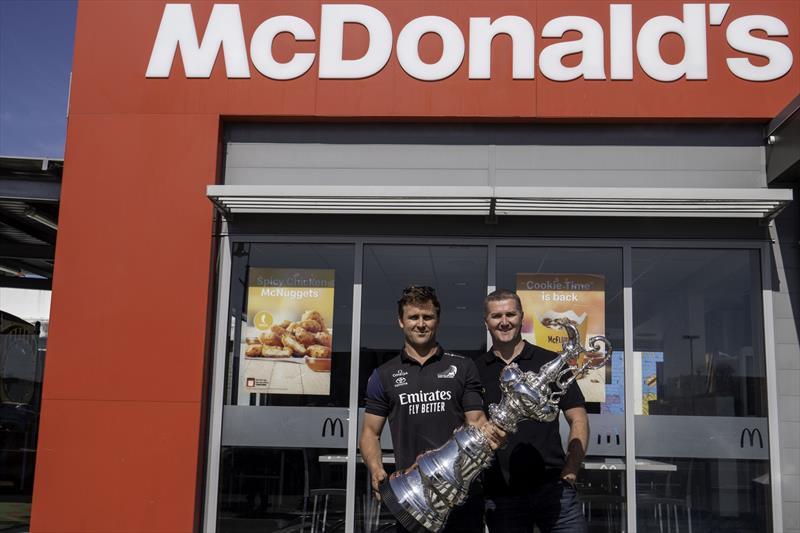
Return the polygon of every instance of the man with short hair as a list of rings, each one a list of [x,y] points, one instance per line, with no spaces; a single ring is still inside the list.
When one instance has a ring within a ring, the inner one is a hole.
[[[575,487],[576,477],[587,449],[589,434],[588,417],[584,406],[585,400],[577,384],[573,382],[568,388],[559,405],[570,427],[567,454],[563,449],[559,432],[559,420],[544,422],[529,420],[520,422],[517,432],[509,435],[506,447],[496,450],[496,460],[484,475],[484,488],[486,503],[486,520],[490,533],[531,533],[535,524],[542,533],[583,533],[588,530]],[[485,323],[493,342],[491,349],[475,361],[485,388],[485,406],[500,402],[502,394],[499,383],[500,372],[509,364],[515,363],[524,371],[538,372],[542,365],[552,360],[557,354],[533,345],[523,340],[521,334],[523,311],[519,297],[509,289],[497,289],[485,298]]]
[[[438,447],[445,443],[464,422],[480,427],[487,423],[483,410],[482,386],[474,362],[470,359],[443,350],[436,341],[436,333],[439,322],[440,306],[434,290],[429,287],[412,286],[404,290],[398,304],[398,322],[404,336],[404,347],[399,354],[376,369],[369,378],[366,396],[366,409],[360,441],[361,454],[370,472],[372,489],[376,497],[380,499],[379,486],[388,477],[382,463],[380,437],[385,422],[388,417],[394,449],[396,471],[400,472],[412,466],[419,454]],[[476,483],[463,506],[457,507],[451,512],[444,531],[457,533],[484,532],[483,501]]]

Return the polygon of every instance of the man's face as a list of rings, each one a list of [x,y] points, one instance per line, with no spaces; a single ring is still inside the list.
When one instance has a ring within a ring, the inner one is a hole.
[[[520,335],[523,317],[523,312],[518,308],[515,299],[509,299],[505,300],[493,301],[488,302],[485,320],[486,326],[495,344],[496,343],[507,343],[518,340]]]
[[[399,324],[403,331],[407,343],[412,346],[424,346],[435,341],[436,330],[438,326],[438,319],[435,307],[431,302],[419,304],[408,304],[403,307],[403,316],[398,319]]]

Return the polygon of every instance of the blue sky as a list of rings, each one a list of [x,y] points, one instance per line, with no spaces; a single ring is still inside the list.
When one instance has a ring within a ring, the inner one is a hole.
[[[0,155],[62,158],[64,153],[69,78],[72,62],[76,12],[76,0],[0,0]]]

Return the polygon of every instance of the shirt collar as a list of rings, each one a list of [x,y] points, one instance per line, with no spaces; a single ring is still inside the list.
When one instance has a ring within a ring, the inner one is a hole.
[[[523,348],[519,355],[513,361],[522,360],[527,360],[531,359],[535,348],[532,344],[527,341],[523,340]],[[498,362],[503,362],[501,358],[496,355],[492,347],[484,356],[484,361],[487,366],[493,363]]]
[[[432,362],[436,361],[442,358],[444,351],[438,343],[436,349],[432,356],[426,360],[424,364],[428,364]],[[401,362],[409,364],[413,364],[420,365],[418,361],[407,354],[405,349],[403,348],[400,353]]]

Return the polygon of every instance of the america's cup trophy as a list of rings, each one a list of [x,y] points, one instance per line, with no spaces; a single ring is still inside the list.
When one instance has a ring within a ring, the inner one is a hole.
[[[466,499],[470,482],[492,463],[493,453],[489,439],[482,429],[466,424],[456,430],[451,438],[441,447],[421,454],[414,466],[404,472],[393,475],[380,486],[381,496],[388,509],[405,528],[412,532],[441,532],[452,508],[463,503]],[[589,338],[587,350],[582,346],[577,328],[569,319],[553,319],[543,325],[564,328],[568,337],[562,346],[562,352],[555,358],[542,366],[538,372],[522,372],[516,363],[511,363],[504,368],[500,376],[502,395],[501,403],[489,405],[489,425],[493,424],[506,432],[516,432],[519,421],[530,419],[546,422],[554,421],[559,413],[558,403],[570,384],[590,369],[603,367],[610,358],[612,347],[606,337],[596,336]]]

